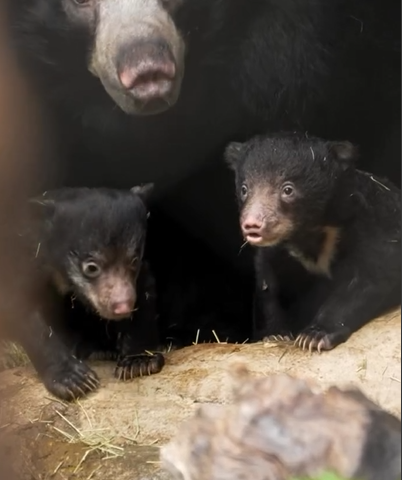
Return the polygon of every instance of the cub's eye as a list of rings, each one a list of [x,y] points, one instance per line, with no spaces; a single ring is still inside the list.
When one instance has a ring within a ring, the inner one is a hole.
[[[248,193],[248,189],[247,185],[243,184],[241,187],[240,191],[242,199],[244,200],[247,197]]]
[[[292,196],[293,196],[295,189],[293,185],[289,183],[286,184],[282,186],[282,196],[288,198]]]
[[[83,262],[82,266],[82,270],[85,276],[89,278],[97,278],[101,273],[101,268],[98,264],[93,261],[86,261],[88,262]]]
[[[89,4],[91,0],[72,0],[73,2],[74,3],[79,6],[85,6]]]

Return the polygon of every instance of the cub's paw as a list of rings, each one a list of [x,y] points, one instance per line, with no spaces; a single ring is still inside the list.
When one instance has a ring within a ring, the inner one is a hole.
[[[348,334],[344,331],[334,332],[328,332],[325,328],[317,326],[312,326],[303,330],[297,337],[294,343],[297,347],[303,350],[316,351],[320,353],[323,351],[328,351],[333,349],[348,338]]]
[[[67,401],[72,401],[85,396],[98,389],[100,383],[97,374],[84,363],[74,357],[71,357],[66,360],[57,364],[50,366],[43,376],[45,386],[52,394],[61,399]]]
[[[136,377],[148,376],[159,373],[163,368],[165,364],[164,356],[160,353],[145,353],[143,354],[131,355],[123,356],[118,362],[115,371],[115,377],[124,381],[130,380]]]

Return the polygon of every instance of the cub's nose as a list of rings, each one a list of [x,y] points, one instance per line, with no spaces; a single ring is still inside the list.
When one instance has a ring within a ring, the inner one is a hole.
[[[132,312],[134,308],[134,301],[130,300],[126,301],[124,301],[116,302],[112,304],[112,311],[114,315],[118,316],[122,316],[126,315],[129,316]]]
[[[249,217],[243,221],[241,226],[243,234],[246,236],[255,235],[261,235],[263,226],[263,222],[257,218]]]
[[[248,216],[248,217],[244,219],[241,225],[243,236],[248,243],[258,245],[263,241],[263,234],[264,224],[262,220],[256,217],[252,216]]]

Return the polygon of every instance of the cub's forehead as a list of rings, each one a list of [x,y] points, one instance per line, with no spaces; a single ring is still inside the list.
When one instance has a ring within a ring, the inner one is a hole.
[[[305,155],[308,150],[309,152],[310,144],[295,138],[278,138],[274,137],[272,138],[260,139],[252,145],[250,149],[248,150],[250,155],[254,157],[261,157],[268,156],[273,160],[287,157],[292,158],[296,156]]]
[[[313,179],[316,181],[327,178],[327,175],[322,176],[322,172],[328,169],[323,169],[322,160],[316,155],[314,161],[310,149],[308,154],[296,151],[286,156],[273,152],[265,151],[253,156],[243,165],[242,174],[239,178],[240,182],[246,182],[255,189],[257,186],[277,188],[281,187],[283,183],[287,181],[299,184],[309,182]]]
[[[136,258],[140,259],[142,255],[144,246],[141,237],[111,237],[107,238],[96,235],[81,239],[77,239],[70,242],[69,246],[69,250],[72,254],[70,258],[74,261],[83,261],[89,258],[99,262],[104,265],[123,264],[130,263]]]
[[[69,244],[72,250],[87,253],[91,251],[103,251],[106,249],[113,251],[117,249],[123,251],[130,249],[134,249],[143,242],[147,228],[146,221],[146,214],[135,210],[125,208],[121,209],[89,208],[90,207],[80,210],[69,209],[65,214],[61,213],[54,220],[54,236],[63,238],[65,243]]]
[[[119,263],[124,264],[131,261],[141,255],[142,251],[142,245],[136,242],[129,244],[97,244],[87,245],[88,249],[83,249],[82,252],[77,253],[82,253],[85,258],[89,256],[94,260],[106,264],[117,264]]]
[[[285,175],[288,173],[302,172],[307,168],[314,168],[314,165],[322,160],[322,148],[316,149],[313,145],[306,142],[300,142],[290,139],[283,140],[281,139],[269,139],[259,142],[249,149],[243,166],[245,171],[254,174],[258,173],[262,174]]]
[[[65,218],[84,226],[93,223],[93,224],[106,222],[111,227],[116,228],[121,222],[142,221],[144,216],[146,216],[146,210],[141,201],[133,195],[121,196],[111,197],[113,196],[87,195],[89,196],[57,200],[55,201],[56,208],[56,212],[61,220]]]

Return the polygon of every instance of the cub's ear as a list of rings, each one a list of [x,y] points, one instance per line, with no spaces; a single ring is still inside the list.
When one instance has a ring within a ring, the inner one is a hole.
[[[27,215],[27,221],[25,225],[25,231],[20,233],[23,235],[33,236],[34,239],[40,238],[42,232],[50,231],[53,227],[53,220],[56,209],[56,205],[55,201],[43,195],[36,197],[34,197],[28,200],[26,213]]]
[[[135,186],[130,189],[131,193],[140,197],[145,204],[147,205],[150,199],[152,193],[154,189],[154,183],[148,183],[141,185]]]
[[[347,168],[354,167],[357,161],[359,156],[359,152],[358,147],[354,145],[348,141],[344,141],[340,142],[330,142],[329,147],[330,152],[333,156],[340,164],[343,170],[346,170]]]
[[[242,152],[244,144],[242,143],[236,142],[232,142],[227,145],[227,146],[224,153],[224,159],[227,164],[232,170],[236,170],[239,162],[242,157]]]
[[[28,200],[29,208],[29,212],[32,219],[38,221],[51,220],[54,214],[56,207],[55,201],[51,199],[47,199],[45,195],[35,197]]]

